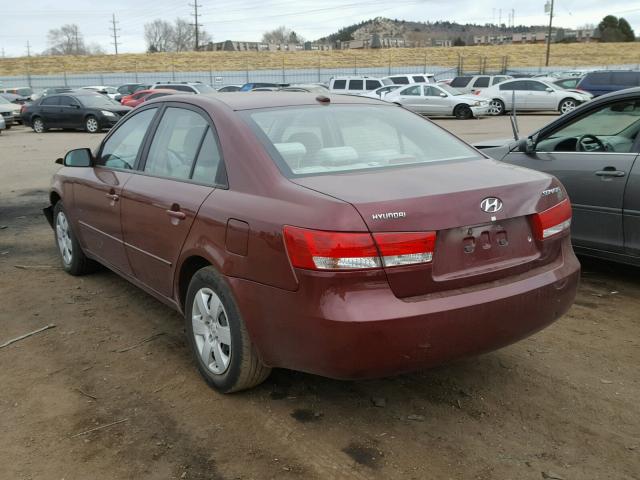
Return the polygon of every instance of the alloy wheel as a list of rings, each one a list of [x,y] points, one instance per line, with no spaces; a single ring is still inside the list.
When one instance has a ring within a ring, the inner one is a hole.
[[[73,248],[70,233],[69,225],[66,217],[63,212],[59,212],[56,218],[56,236],[58,245],[63,261],[66,265],[70,265],[73,258]]]
[[[503,103],[499,100],[495,100],[495,99],[490,101],[489,106],[489,112],[494,115],[500,115],[503,111],[503,107],[504,109]]]
[[[563,101],[560,107],[560,112],[563,114],[567,113],[574,110],[577,106],[575,101],[571,100],[567,100]]]
[[[42,133],[44,130],[44,125],[43,121],[39,118],[36,118],[33,122],[33,130],[37,133]]]
[[[223,374],[228,368],[231,360],[232,350],[231,331],[229,326],[227,314],[219,296],[211,288],[202,288],[195,293],[192,311],[192,324],[195,343],[200,358],[208,370],[217,375]]]
[[[91,133],[95,133],[98,131],[99,127],[97,120],[93,117],[89,117],[86,121],[86,127],[87,131]]]

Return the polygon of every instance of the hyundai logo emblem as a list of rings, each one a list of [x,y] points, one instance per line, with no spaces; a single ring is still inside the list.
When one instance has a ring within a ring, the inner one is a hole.
[[[502,208],[503,204],[501,200],[497,198],[493,197],[489,197],[482,200],[480,204],[481,209],[485,212],[490,213],[494,213],[500,211]]]

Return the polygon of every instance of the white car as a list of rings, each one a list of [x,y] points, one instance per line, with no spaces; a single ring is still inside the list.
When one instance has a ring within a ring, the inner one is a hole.
[[[419,114],[437,116],[454,116],[460,119],[474,118],[489,114],[490,104],[488,99],[473,95],[465,95],[453,88],[446,85],[420,84],[414,84],[393,91],[387,94],[383,100],[399,104]]]
[[[2,130],[5,130],[6,128],[5,120],[4,120],[3,116],[0,115],[0,132],[1,134]]]
[[[497,115],[503,114],[513,109],[513,100],[515,96],[515,111],[533,111],[556,110],[563,114],[571,111],[581,104],[591,100],[591,95],[574,92],[562,89],[550,83],[531,78],[533,79],[516,79],[507,81],[479,91],[479,95],[490,99],[491,107],[491,113]]]
[[[393,91],[403,87],[402,85],[390,85],[386,86],[380,87],[372,91],[362,94],[361,96],[370,98],[379,99],[384,99],[387,94]]]
[[[118,91],[115,87],[107,86],[88,86],[84,87],[81,87],[81,89],[94,91],[98,93],[106,94],[107,96],[113,100],[115,100],[115,96],[118,95]]]
[[[20,104],[13,103],[1,96],[0,97],[0,107],[2,111],[11,110],[13,115],[13,120],[16,122],[20,122],[21,120],[20,116],[22,107]]]
[[[418,73],[416,74],[399,74],[387,76],[380,79],[383,85],[407,85],[415,83],[436,83],[434,74],[422,73]]]

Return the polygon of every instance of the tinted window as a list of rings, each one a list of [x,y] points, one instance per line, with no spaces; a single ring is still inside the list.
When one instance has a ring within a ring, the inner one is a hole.
[[[144,171],[159,176],[183,179],[188,179],[199,147],[205,131],[208,127],[208,123],[200,114],[186,109],[170,107],[166,109],[156,131],[147,156]]]
[[[419,83],[423,83],[425,82],[425,78],[422,76],[413,76],[413,78],[414,82]]]
[[[422,93],[422,86],[420,85],[416,85],[403,89],[400,93],[401,95],[406,96],[420,96]]]
[[[102,165],[107,167],[129,169],[133,168],[143,140],[147,130],[158,108],[152,108],[143,111],[129,118],[117,128],[113,135],[111,135],[104,145],[100,157],[96,162],[97,165]]]
[[[206,134],[196,161],[192,176],[192,179],[202,183],[211,184],[215,183],[218,166],[220,162],[220,155],[214,135],[210,127]]]
[[[68,106],[77,105],[79,106],[78,102],[72,97],[66,96],[61,96],[63,97],[59,97],[61,106]]]
[[[391,80],[396,84],[408,84],[410,83],[408,78],[407,77],[399,76],[397,77],[391,77]]]
[[[42,106],[46,106],[59,105],[60,96],[50,96],[45,98],[44,98],[41,103]]]
[[[507,91],[516,90],[528,90],[528,81],[524,80],[519,80],[521,81],[515,81],[503,83],[499,84],[499,90],[509,90]]]
[[[595,85],[607,85],[611,83],[611,74],[608,72],[594,72],[596,73],[591,73],[586,76],[584,80],[585,83]]]
[[[493,78],[492,85],[495,85],[501,82],[506,80],[506,77],[501,76],[497,76]]]
[[[337,90],[346,88],[346,80],[335,80],[333,86],[333,88]]]
[[[489,86],[490,78],[491,77],[486,76],[485,77],[481,77],[477,78],[473,85],[473,87],[480,88],[485,88]]]
[[[640,73],[630,72],[613,72],[611,75],[611,80],[612,84],[617,85],[628,87],[636,86],[640,85],[639,81],[640,77]]]
[[[363,80],[350,80],[349,83],[349,90],[363,90],[363,86],[364,84]]]
[[[527,84],[527,90],[536,91],[546,91],[547,88],[551,88],[546,85],[540,82],[534,81],[528,81]]]
[[[381,86],[380,82],[377,80],[366,80],[366,90],[373,90]]]
[[[448,160],[481,158],[474,150],[445,131],[425,120],[420,120],[406,110],[387,106],[349,105],[335,105],[330,109],[320,106],[312,106],[256,110],[241,113],[254,127],[285,175],[299,175],[324,174],[419,164]],[[288,127],[304,124],[317,124],[321,126],[316,137],[314,146],[302,137],[287,138],[284,133]]]
[[[451,81],[450,86],[457,88],[466,87],[469,83],[471,81],[472,77],[456,77]]]
[[[554,84],[558,86],[565,89],[575,88],[578,83],[580,79],[578,78],[573,78],[571,79],[567,79],[554,82],[556,83]]]
[[[83,95],[78,97],[79,100],[84,106],[92,108],[112,108],[115,106],[119,106],[121,105],[108,97],[100,94],[95,95]]]
[[[443,92],[440,90],[432,86],[425,86],[424,89],[425,93],[423,94],[426,96],[439,96]]]

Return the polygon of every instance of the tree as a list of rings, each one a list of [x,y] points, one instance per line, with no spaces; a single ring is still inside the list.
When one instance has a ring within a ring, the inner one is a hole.
[[[453,42],[453,46],[466,46],[466,42],[460,37],[456,37]]]
[[[622,17],[619,19],[612,15],[606,15],[597,27],[600,34],[600,38],[602,42],[630,42],[635,41],[635,35],[633,30],[627,21]]]
[[[303,43],[304,39],[293,31],[289,29],[285,26],[281,26],[271,31],[264,32],[262,38],[262,42],[265,43],[283,44],[288,43]]]
[[[76,24],[66,24],[59,28],[49,30],[48,35],[47,35],[49,47],[45,54],[56,55],[82,55],[88,53],[84,42],[83,37]]]
[[[157,19],[152,22],[144,25],[144,35],[147,46],[147,52],[166,52],[171,50],[174,36],[173,27],[170,23],[159,19]]]
[[[195,28],[187,21],[181,18],[177,18],[173,27],[173,33],[171,39],[172,46],[171,50],[177,52],[194,50],[195,46]]]

